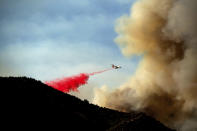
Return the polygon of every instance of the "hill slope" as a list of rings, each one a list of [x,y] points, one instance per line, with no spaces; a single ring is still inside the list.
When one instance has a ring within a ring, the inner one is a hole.
[[[13,77],[0,77],[1,88],[3,89],[2,96],[3,94],[3,112],[5,116],[1,118],[5,120],[3,124],[11,125],[11,127],[22,129],[23,128],[27,129],[31,128],[40,129],[58,129],[62,128],[65,130],[82,130],[101,131],[105,130],[118,131],[128,131],[126,130],[139,131],[145,130],[152,131],[170,131],[170,129],[166,127],[159,122],[148,116],[142,113],[135,113],[137,112],[130,113],[126,113],[115,111],[110,109],[104,108],[88,103],[88,101],[83,101],[73,96],[63,93],[48,86],[39,81],[30,78],[22,77],[15,78]]]

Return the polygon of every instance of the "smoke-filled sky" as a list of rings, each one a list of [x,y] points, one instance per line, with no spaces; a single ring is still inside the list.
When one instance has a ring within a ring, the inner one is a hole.
[[[140,59],[139,57],[125,58],[118,47],[115,43],[114,40],[117,35],[114,30],[114,28],[117,18],[125,14],[128,14],[131,6],[134,1],[132,0],[57,0],[59,1],[51,0],[16,0],[0,0],[0,76],[29,76],[43,81],[53,79],[58,77],[74,75],[83,72],[91,72],[104,69],[109,68],[110,64],[118,64],[124,67],[119,71],[110,71],[95,77],[97,79],[92,79],[90,82],[100,85],[106,84],[112,87],[117,86],[124,82],[135,70]]]
[[[84,88],[76,95],[81,98],[92,99],[93,102],[102,106],[129,112],[135,110],[145,112],[169,126],[182,131],[192,131],[197,130],[197,60],[197,0],[95,0],[60,0],[56,1],[52,0],[16,0],[0,0],[0,74],[3,76],[29,76],[44,81],[64,76],[68,76],[80,73],[89,73],[110,68],[110,64],[117,64],[123,67],[121,70],[115,70],[106,72],[90,78],[88,87]],[[106,85],[101,88],[94,88],[102,85]]]
[[[130,14],[127,16],[121,16],[115,29],[119,34],[115,41],[120,45],[122,52],[125,56],[130,56],[138,54],[143,54],[143,56],[136,71],[128,81],[114,91],[112,91],[106,86],[97,90],[95,97],[95,103],[107,107],[129,112],[135,110],[145,112],[153,117],[169,126],[181,131],[197,131],[197,52],[197,0],[138,0],[132,5]]]

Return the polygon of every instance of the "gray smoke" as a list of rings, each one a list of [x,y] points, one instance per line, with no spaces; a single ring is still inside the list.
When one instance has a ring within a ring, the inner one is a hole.
[[[182,130],[193,130],[197,129],[196,109],[197,107],[197,13],[197,0],[138,0],[132,7],[130,15],[121,17],[116,26],[116,30],[119,35],[115,40],[121,48],[122,52],[125,56],[139,55],[143,55],[143,58],[136,72],[127,83],[124,83],[121,87],[114,91],[110,91],[107,87],[99,89],[95,92],[94,102],[102,106],[128,112],[134,110],[143,111],[159,120],[169,126],[175,128]]]

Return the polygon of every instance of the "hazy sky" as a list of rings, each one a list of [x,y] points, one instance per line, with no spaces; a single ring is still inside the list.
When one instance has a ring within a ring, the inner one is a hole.
[[[114,41],[117,35],[114,29],[115,23],[118,18],[123,15],[129,14],[131,5],[135,0],[55,0],[0,0],[0,76],[26,76],[35,78],[44,81],[66,76],[74,75],[82,72],[92,72],[102,70],[110,67],[110,64],[117,64],[124,67],[120,70],[116,70],[97,75],[90,79],[89,83],[95,83],[98,85],[118,86],[125,81],[135,71],[139,58],[135,57],[131,58],[125,58],[121,53],[119,48]]]

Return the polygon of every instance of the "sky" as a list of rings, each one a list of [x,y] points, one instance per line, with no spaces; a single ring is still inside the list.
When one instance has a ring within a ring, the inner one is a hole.
[[[135,71],[140,59],[139,57],[135,56],[131,58],[127,58],[123,56],[119,48],[114,41],[118,34],[116,33],[114,29],[117,19],[124,15],[128,15],[130,11],[130,8],[134,0],[57,0],[59,1],[51,0],[0,0],[0,76],[24,76],[31,77],[43,81],[74,75],[80,73],[88,73],[105,69],[110,68],[111,64],[121,65],[123,68],[120,70],[115,70],[94,76],[90,79],[89,83],[93,83],[99,86],[107,84],[110,87],[117,87],[127,80]]]

